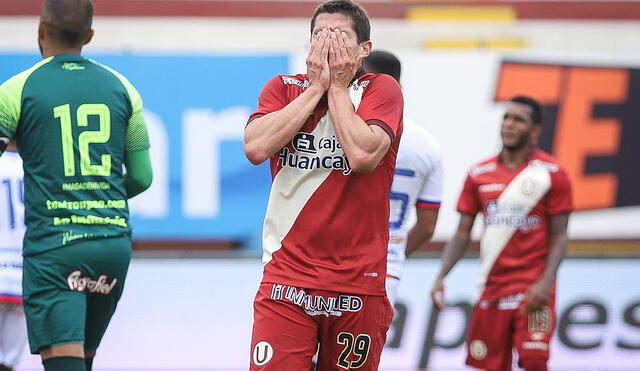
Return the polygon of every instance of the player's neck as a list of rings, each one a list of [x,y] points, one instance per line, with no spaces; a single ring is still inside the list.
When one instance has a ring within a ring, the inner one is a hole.
[[[504,166],[511,170],[513,170],[519,167],[524,163],[528,161],[533,152],[535,148],[532,146],[527,146],[517,149],[513,149],[503,148],[500,154],[500,160]]]
[[[42,49],[42,54],[44,59],[62,54],[80,54],[82,48],[74,48],[66,46],[56,45],[51,45]]]
[[[13,152],[17,152],[17,148],[16,147],[13,143],[14,142],[9,142],[9,143],[6,148],[6,151]]]

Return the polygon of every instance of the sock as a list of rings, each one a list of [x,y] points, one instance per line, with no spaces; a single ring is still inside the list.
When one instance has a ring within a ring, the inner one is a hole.
[[[85,358],[85,365],[86,371],[92,371],[92,366],[93,360],[94,358],[92,357],[90,358]]]
[[[85,364],[85,359],[81,358],[73,357],[53,357],[42,361],[45,371],[86,371]]]

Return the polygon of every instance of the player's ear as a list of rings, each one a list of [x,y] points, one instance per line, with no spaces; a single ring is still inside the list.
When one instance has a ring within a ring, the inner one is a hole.
[[[539,141],[539,138],[542,132],[542,125],[538,124],[534,124],[532,128],[531,135],[531,141],[534,146],[537,146]]]
[[[46,29],[46,24],[41,20],[39,21],[38,30],[38,39],[40,42],[44,41],[47,32]]]
[[[362,57],[365,58],[369,55],[372,49],[372,42],[369,40],[362,43],[361,44],[362,49],[361,52]]]
[[[92,38],[94,35],[94,31],[92,28],[87,34],[84,40],[83,41],[83,46],[88,44],[92,39]]]

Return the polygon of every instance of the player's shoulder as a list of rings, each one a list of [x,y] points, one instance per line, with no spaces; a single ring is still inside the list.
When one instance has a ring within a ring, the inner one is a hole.
[[[400,144],[400,151],[404,148],[422,153],[428,157],[434,159],[440,157],[441,149],[440,143],[435,138],[429,131],[410,118],[405,116],[403,119],[403,133]]]
[[[309,85],[308,76],[305,74],[287,75],[281,74],[283,75],[278,75],[274,76],[273,80],[280,82],[286,86],[294,86],[298,87],[302,89],[306,89]]]
[[[416,140],[423,142],[427,148],[431,149],[439,153],[441,147],[439,141],[433,136],[429,130],[422,126],[414,120],[404,115],[403,119],[403,123],[404,133],[408,133],[407,138],[416,138]]]
[[[497,168],[498,162],[498,155],[495,155],[480,161],[474,164],[470,167],[468,171],[468,175],[473,178],[485,174],[494,172]]]
[[[95,72],[102,73],[106,75],[110,75],[116,78],[122,82],[128,84],[130,84],[129,80],[121,73],[118,70],[91,58],[86,58],[87,62],[91,65],[95,67]]]
[[[538,166],[543,168],[547,170],[550,174],[552,183],[559,186],[566,185],[570,185],[570,179],[569,175],[567,171],[561,163],[554,157],[550,154],[541,150],[537,149],[534,153],[533,157],[528,166]]]
[[[540,149],[536,149],[533,154],[528,166],[539,166],[543,167],[548,170],[551,174],[558,173],[567,173],[563,167],[555,157],[548,153]]]
[[[88,58],[87,57],[87,61],[97,67],[96,70],[101,71],[106,75],[112,76],[114,82],[125,89],[129,96],[132,102],[141,100],[139,92],[137,90],[127,77],[115,69],[111,67],[92,59]]]
[[[400,86],[394,78],[385,74],[379,74],[365,73],[356,76],[350,87],[355,91],[362,91],[366,96],[373,97],[374,100],[378,100],[394,104],[403,104],[403,94]]]
[[[366,88],[371,85],[375,85],[377,86],[381,85],[387,87],[400,90],[400,86],[396,80],[389,75],[385,74],[364,73],[356,77],[359,84]]]
[[[8,91],[13,91],[20,90],[24,85],[33,72],[39,69],[43,66],[50,62],[55,57],[49,57],[36,63],[30,67],[12,76],[1,84],[0,85],[0,89],[3,89],[3,94],[7,94]]]

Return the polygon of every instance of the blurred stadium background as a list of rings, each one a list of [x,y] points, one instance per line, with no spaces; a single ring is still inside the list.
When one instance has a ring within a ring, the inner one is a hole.
[[[498,130],[502,101],[517,93],[530,94],[544,103],[544,134],[539,145],[555,154],[569,170],[574,183],[576,211],[570,220],[570,255],[560,268],[557,327],[550,366],[552,370],[640,370],[640,45],[640,1],[377,0],[361,2],[371,16],[373,47],[398,53],[403,63],[403,84],[408,115],[428,128],[442,144],[446,176],[443,206],[434,241],[409,260],[391,340],[383,356],[381,370],[465,370],[463,337],[476,286],[477,261],[465,258],[448,279],[450,308],[438,314],[431,310],[428,293],[438,265],[439,251],[456,226],[455,202],[468,165],[499,150]],[[247,370],[253,299],[261,274],[260,233],[271,179],[266,164],[254,168],[243,156],[241,137],[248,114],[255,109],[257,96],[265,81],[275,74],[303,72],[309,36],[309,19],[319,1],[118,0],[94,0],[96,35],[84,54],[122,71],[139,89],[144,99],[151,138],[155,177],[152,189],[132,201],[135,251],[125,294],[95,361],[95,370]],[[36,29],[41,0],[0,0],[0,81],[37,62]],[[26,354],[18,370],[38,370],[39,358]]]

